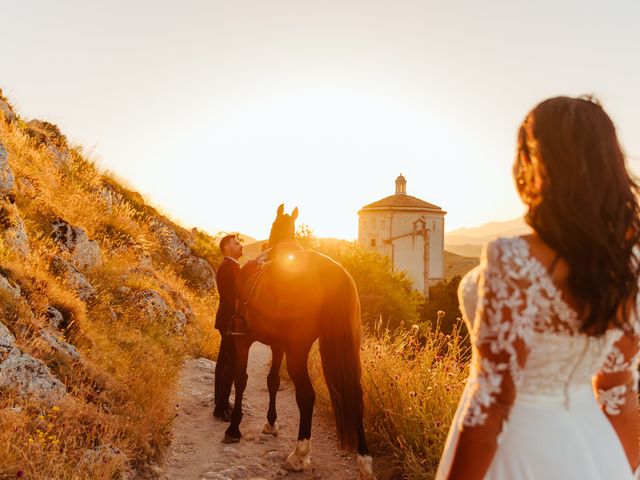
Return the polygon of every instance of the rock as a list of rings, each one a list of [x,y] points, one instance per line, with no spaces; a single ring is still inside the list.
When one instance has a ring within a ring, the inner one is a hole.
[[[187,319],[185,314],[181,311],[176,311],[174,317],[174,325],[173,329],[175,333],[180,334],[182,334],[187,324]]]
[[[25,257],[29,255],[31,251],[24,222],[15,208],[11,209],[0,206],[0,217],[14,209],[13,215],[9,217],[5,217],[3,221],[0,222],[5,228],[1,236],[4,243],[7,247],[21,256]]]
[[[201,479],[202,480],[235,480],[221,473],[211,471],[206,473],[205,474]]]
[[[51,266],[53,271],[62,277],[65,281],[78,295],[80,299],[86,302],[91,302],[97,297],[97,293],[95,289],[82,273],[74,266],[59,256],[53,258]]]
[[[4,146],[0,141],[0,196],[6,195],[12,190],[14,183],[14,178],[13,173],[8,163],[8,152]]]
[[[206,290],[211,290],[216,286],[215,275],[215,271],[213,268],[205,259],[191,255],[189,255],[180,262],[182,269],[182,274],[192,286]]]
[[[272,450],[265,453],[265,458],[273,462],[281,463],[285,461],[287,457],[285,454],[276,450]]]
[[[198,358],[189,360],[192,364],[204,373],[210,374],[215,371],[216,362],[203,357]]]
[[[17,116],[13,108],[2,94],[2,92],[0,89],[0,113],[4,116],[5,120],[9,123],[13,122],[17,120]]]
[[[126,480],[134,477],[129,464],[129,460],[125,453],[118,448],[109,444],[105,444],[89,449],[85,450],[79,464],[81,466],[92,466],[98,464],[108,464],[119,469],[120,471],[120,480]]]
[[[15,338],[9,330],[4,324],[0,322],[0,359],[3,353],[8,353],[15,345]]]
[[[128,295],[131,291],[131,288],[126,286],[121,286],[117,288],[118,292],[124,295]]]
[[[100,248],[95,240],[89,240],[87,233],[83,228],[71,225],[63,220],[57,220],[52,224],[53,230],[51,235],[60,245],[62,249],[71,253],[71,259],[76,268],[83,270],[87,268],[92,268],[101,265],[102,261]]]
[[[49,306],[47,309],[46,314],[50,324],[51,325],[56,328],[60,328],[64,321],[64,317],[60,311],[53,307]]]
[[[61,149],[58,147],[52,145],[48,145],[47,148],[51,155],[54,165],[58,168],[65,170],[71,165],[71,157],[69,151],[65,149]]]
[[[137,257],[137,266],[134,270],[138,272],[142,272],[151,273],[154,267],[153,262],[149,254],[145,252],[141,252]]]
[[[66,137],[64,136],[56,125],[48,122],[35,119],[27,122],[27,135],[34,139],[39,143],[45,145],[54,146],[62,150],[68,150],[68,145]]]
[[[169,257],[170,261],[177,262],[181,259],[191,254],[190,248],[185,244],[171,227],[156,219],[154,219],[150,224],[151,228],[158,238],[159,241],[163,248],[164,253]]]
[[[20,286],[9,281],[9,279],[0,272],[0,290],[5,292],[14,299],[18,299],[21,295],[21,291]]]
[[[33,180],[27,177],[19,177],[17,180],[17,187],[19,192],[23,195],[32,199],[36,197],[38,193],[38,189],[35,184]]]
[[[100,199],[103,203],[108,214],[112,214],[113,210],[114,198],[114,193],[110,188],[103,187],[98,190],[98,195]]]
[[[40,334],[40,338],[54,351],[74,359],[79,359],[80,355],[74,346],[65,341],[61,339],[57,336],[46,330],[41,330]]]
[[[5,358],[0,363],[0,388],[4,388],[15,389],[18,394],[26,397],[33,396],[48,403],[53,403],[57,401],[66,394],[66,386],[52,374],[48,367],[41,362],[30,355],[23,353],[18,347],[13,347]]]
[[[238,449],[234,447],[230,446],[226,446],[222,448],[223,452],[229,454],[233,454],[237,456],[241,454],[240,453]]]
[[[218,473],[234,479],[239,478],[244,478],[248,472],[247,468],[238,464],[237,466],[232,466],[224,469]]]
[[[132,297],[132,302],[135,307],[139,309],[141,313],[146,319],[148,323],[156,323],[165,319],[170,315],[174,313],[170,308],[163,297],[157,291],[150,289],[146,289],[138,292]]]

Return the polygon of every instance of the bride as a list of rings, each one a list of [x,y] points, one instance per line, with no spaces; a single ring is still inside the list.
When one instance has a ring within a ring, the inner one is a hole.
[[[640,428],[637,395],[640,330],[637,304],[640,263],[636,255],[640,237],[638,186],[629,176],[612,121],[597,102],[589,98],[556,97],[542,102],[531,111],[520,127],[514,175],[521,199],[528,206],[527,221],[534,231],[528,236],[497,239],[486,246],[479,266],[464,277],[459,288],[461,310],[471,332],[473,359],[469,378],[456,412],[436,476],[437,480],[529,480],[632,480],[640,462]]]

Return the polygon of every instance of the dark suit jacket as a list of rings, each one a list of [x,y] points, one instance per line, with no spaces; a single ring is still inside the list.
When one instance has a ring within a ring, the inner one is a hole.
[[[227,332],[232,326],[232,318],[235,312],[237,299],[238,299],[240,288],[240,266],[229,257],[225,257],[222,261],[216,273],[217,288],[219,293],[220,300],[218,310],[216,314],[215,328],[223,332]]]

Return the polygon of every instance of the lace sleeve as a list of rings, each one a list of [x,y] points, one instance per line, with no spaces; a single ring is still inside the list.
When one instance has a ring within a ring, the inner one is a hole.
[[[635,328],[624,333],[613,345],[602,367],[594,379],[594,387],[599,404],[614,428],[624,448],[631,466],[635,469],[640,463],[640,450],[638,446],[638,439],[640,435],[640,419],[638,415],[638,363],[640,355],[640,333],[636,324]]]
[[[531,318],[535,313],[535,306],[528,299],[531,285],[523,260],[513,245],[503,240],[498,240],[488,245],[482,259],[479,283],[479,296],[472,333],[473,355],[469,392],[461,417],[461,432],[449,477],[451,479],[482,479],[493,458],[503,426],[508,416],[522,378],[522,372],[527,358],[531,332]]]
[[[595,381],[598,401],[606,414],[611,416],[620,414],[623,407],[628,400],[634,400],[638,391],[638,362],[640,350],[640,338],[636,332],[628,332],[623,335],[612,347],[607,356],[605,362],[596,377]],[[634,393],[630,397],[629,393]]]

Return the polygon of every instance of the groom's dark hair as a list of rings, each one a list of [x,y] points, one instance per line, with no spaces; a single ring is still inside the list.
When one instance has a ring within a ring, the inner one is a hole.
[[[227,245],[231,239],[236,238],[238,236],[234,234],[230,234],[225,236],[221,239],[219,246],[219,247],[224,255],[225,251]]]

